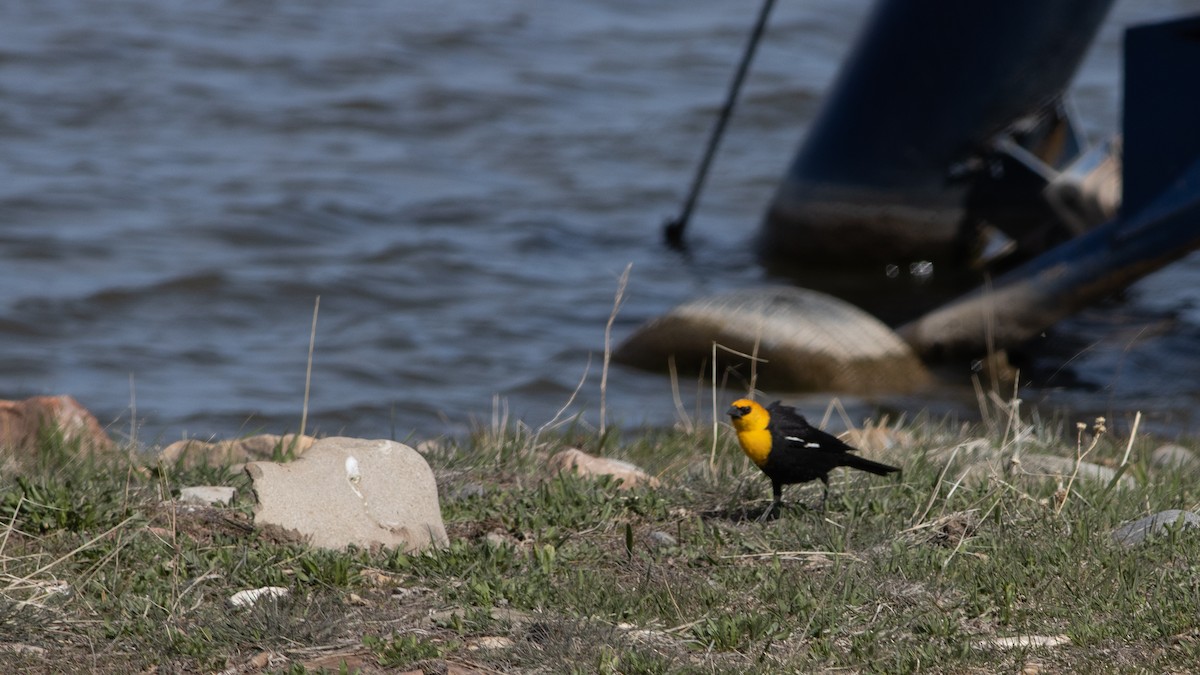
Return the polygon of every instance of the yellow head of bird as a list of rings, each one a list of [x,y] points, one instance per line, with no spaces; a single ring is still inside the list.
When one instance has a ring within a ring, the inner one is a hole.
[[[732,403],[727,413],[731,418],[731,423],[738,433],[766,430],[769,422],[769,413],[762,405],[748,399],[738,399]]]
[[[767,463],[772,445],[772,438],[768,427],[770,420],[769,412],[761,405],[748,399],[739,399],[732,404],[728,411],[740,445],[745,454],[761,468]]]

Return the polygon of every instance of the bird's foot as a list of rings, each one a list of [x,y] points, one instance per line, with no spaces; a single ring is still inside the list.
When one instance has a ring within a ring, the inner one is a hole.
[[[756,520],[760,523],[778,519],[780,517],[781,503],[775,502],[762,512]]]

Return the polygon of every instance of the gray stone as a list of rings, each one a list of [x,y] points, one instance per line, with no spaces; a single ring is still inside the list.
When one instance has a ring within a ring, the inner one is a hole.
[[[1198,461],[1196,456],[1191,450],[1175,444],[1167,444],[1156,449],[1151,456],[1151,464],[1155,467],[1161,469],[1178,469],[1182,468],[1189,469],[1196,468]]]
[[[1077,462],[1075,458],[1032,453],[1019,455],[1015,463],[1010,453],[993,452],[991,457],[981,454],[975,454],[976,459],[967,462],[966,468],[960,472],[965,484],[973,486],[985,484],[994,477],[1010,480],[1019,479],[1026,484],[1039,484],[1047,482],[1065,484],[1073,474],[1078,482],[1093,481],[1108,484],[1118,475],[1114,469],[1088,462]],[[1124,473],[1117,482],[1119,488],[1132,488],[1137,484],[1130,475]],[[975,453],[966,453],[965,457],[970,457]]]
[[[1169,527],[1193,528],[1200,525],[1200,516],[1190,511],[1174,510],[1167,510],[1125,524],[1113,531],[1112,536],[1114,540],[1127,546],[1133,546],[1146,540],[1151,534],[1165,531]]]
[[[658,548],[672,548],[678,545],[677,540],[671,535],[662,531],[655,530],[649,533],[648,538],[653,545]]]
[[[225,486],[194,486],[182,488],[180,492],[180,502],[197,504],[226,506],[230,504],[236,495],[236,488]]]
[[[448,490],[446,496],[449,501],[460,501],[475,498],[483,497],[486,491],[482,485],[475,483],[467,483],[455,487]]]
[[[710,364],[714,342],[730,350],[759,356],[764,362],[757,367],[758,385],[795,391],[834,391],[861,394],[904,392],[919,389],[931,377],[908,344],[882,322],[853,305],[829,295],[807,289],[777,286],[762,288],[748,288],[689,301],[638,328],[613,354],[617,362],[648,369],[663,370],[672,356],[681,372],[694,371],[699,364]],[[747,359],[718,349],[717,362],[740,367],[743,374],[749,373]]]
[[[1075,474],[1078,479],[1097,481],[1103,483],[1110,483],[1118,475],[1115,469],[1084,461],[1078,461],[1074,458],[1040,454],[1026,454],[1020,456],[1021,468],[1024,473],[1039,476],[1052,476],[1066,479]],[[1118,482],[1118,486],[1128,488],[1134,487],[1137,483],[1127,474],[1121,476]],[[1076,475],[1076,465],[1079,469]]]
[[[441,515],[434,476],[426,461],[413,448],[391,441],[334,437],[318,441],[299,459],[289,463],[255,462],[246,465],[258,502],[254,512],[257,525],[273,525],[300,533],[316,547],[342,549],[350,545],[367,548],[381,546],[412,552],[431,545],[444,546],[448,541]]]

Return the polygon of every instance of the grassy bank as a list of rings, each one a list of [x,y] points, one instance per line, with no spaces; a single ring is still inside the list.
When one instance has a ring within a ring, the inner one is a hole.
[[[451,546],[415,556],[386,551],[324,552],[253,528],[248,478],[220,466],[171,472],[126,461],[90,461],[49,435],[37,465],[24,476],[0,478],[0,659],[5,671],[374,672],[388,669],[442,672],[717,673],[842,671],[1021,672],[1189,671],[1200,661],[1200,538],[1178,531],[1131,548],[1112,542],[1111,529],[1123,522],[1167,508],[1196,509],[1200,496],[1194,472],[1153,470],[1145,458],[1154,443],[1076,429],[1074,423],[1026,425],[997,413],[994,426],[970,428],[919,419],[889,437],[900,444],[878,457],[904,466],[900,479],[837,473],[826,513],[794,506],[773,522],[754,519],[768,503],[769,487],[722,428],[711,465],[711,430],[610,431],[601,444],[591,429],[534,435],[520,426],[499,427],[430,450]],[[566,446],[632,461],[663,480],[660,488],[621,491],[612,483],[544,473],[544,458]],[[1064,475],[1018,476],[1021,456],[1041,452],[1085,459],[1121,469],[1130,486]],[[238,502],[227,509],[192,507],[173,502],[182,486],[226,484],[239,488]],[[242,609],[228,605],[234,592],[265,586],[285,586],[291,594]],[[989,475],[962,472],[982,452],[1000,463]],[[788,501],[814,503],[820,484],[788,488]]]

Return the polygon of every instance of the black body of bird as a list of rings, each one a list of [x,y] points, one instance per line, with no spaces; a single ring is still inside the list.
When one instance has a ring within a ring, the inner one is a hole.
[[[838,467],[848,467],[879,475],[888,475],[901,469],[852,454],[857,450],[837,438],[808,424],[807,420],[792,407],[783,405],[777,401],[765,407],[747,399],[740,399],[732,404],[728,412],[743,451],[771,479],[774,501],[770,512],[776,511],[782,501],[782,486],[820,479],[826,488],[820,505],[823,509],[828,495],[828,473]]]

